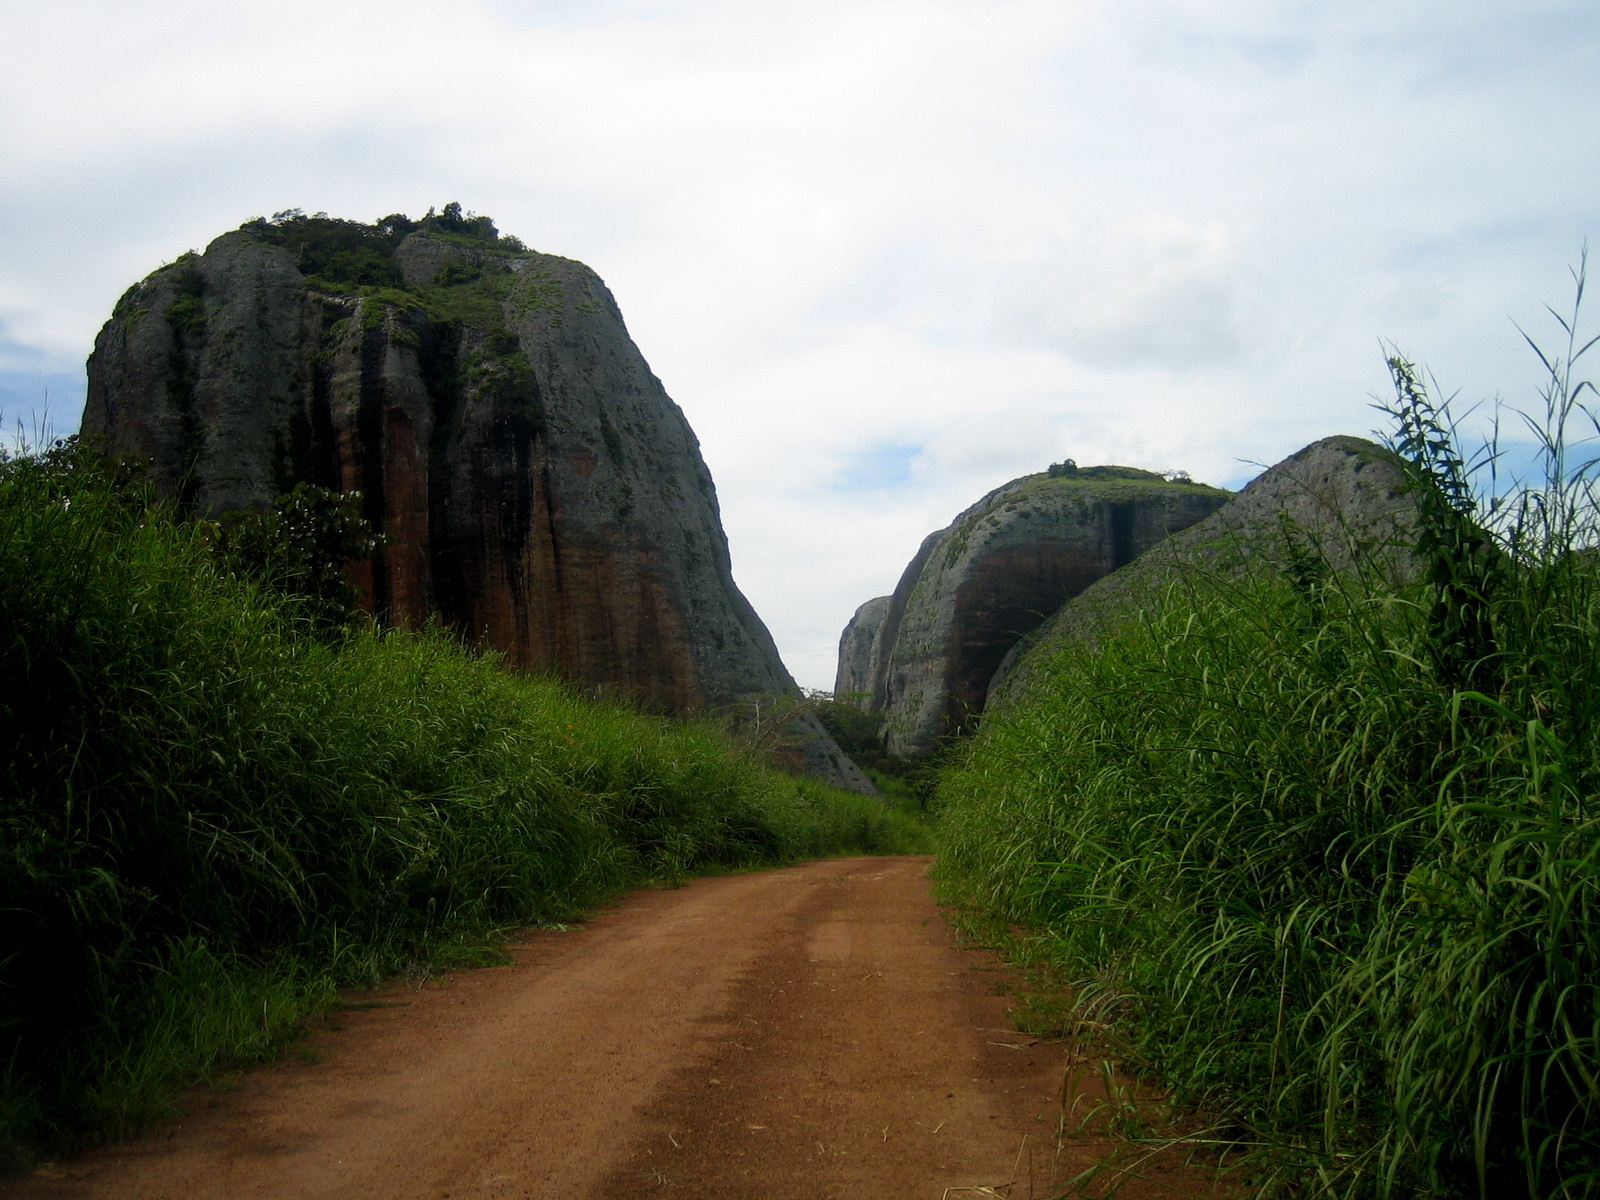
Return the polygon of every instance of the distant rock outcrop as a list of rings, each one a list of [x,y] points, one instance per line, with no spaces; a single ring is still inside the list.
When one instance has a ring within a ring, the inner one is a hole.
[[[1313,443],[1258,476],[1215,513],[1152,548],[1136,561],[1092,585],[1066,604],[1014,648],[994,676],[989,697],[991,706],[1008,703],[1025,689],[1034,653],[1070,640],[1092,641],[1104,630],[1145,610],[1169,583],[1199,568],[1233,574],[1258,561],[1281,561],[1289,552],[1289,539],[1320,557],[1333,571],[1347,569],[1358,556],[1383,561],[1399,576],[1409,569],[1403,548],[1416,511],[1406,492],[1407,482],[1393,454],[1375,443],[1355,437],[1335,436]]]
[[[1078,468],[1068,462],[1002,486],[961,514],[949,527],[929,536],[905,571],[893,596],[869,602],[859,611],[841,641],[838,691],[866,693],[868,709],[885,714],[885,741],[888,752],[907,759],[934,749],[943,737],[968,730],[986,705],[990,680],[1013,645],[1070,598],[1173,533],[1204,518],[1228,500],[1229,492],[1122,466]]]
[[[436,617],[523,668],[554,671],[590,690],[674,713],[721,707],[752,695],[796,693],[766,628],[733,582],[714,487],[690,427],[634,345],[609,290],[583,263],[529,250],[454,206],[419,223],[395,216],[373,225],[292,214],[248,224],[152,275],[126,292],[95,343],[83,427],[118,453],[148,458],[157,487],[201,514],[262,507],[299,480],[362,494],[366,515],[390,544],[356,573],[378,616],[412,628]],[[796,724],[809,768],[844,786],[873,790],[813,718]]]
[[[882,596],[868,601],[858,608],[841,636],[834,694],[841,698],[870,696],[873,690],[876,668],[881,649],[881,636],[892,601],[892,596]]]

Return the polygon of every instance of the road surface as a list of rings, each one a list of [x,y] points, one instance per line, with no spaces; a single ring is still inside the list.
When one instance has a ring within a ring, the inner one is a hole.
[[[985,1196],[1047,1200],[1063,1181],[1118,1147],[1110,1139],[1074,1135],[1075,1118],[1098,1098],[1091,1085],[1063,1130],[1062,1079],[1074,1073],[1071,1047],[1018,1034],[1005,1022],[1004,969],[983,951],[959,945],[930,896],[926,857],[831,860],[635,893],[571,931],[528,931],[510,946],[515,965],[459,972],[416,988],[400,981],[354,999],[380,1007],[347,1006],[284,1061],[243,1074],[232,1091],[198,1089],[144,1135],[0,1186],[26,1200],[590,1200],[964,1200]],[[1145,1163],[1122,1197],[1209,1194],[1207,1175],[1160,1161]]]

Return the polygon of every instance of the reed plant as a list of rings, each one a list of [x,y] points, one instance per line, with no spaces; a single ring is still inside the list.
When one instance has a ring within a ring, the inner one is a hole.
[[[1413,365],[1395,353],[1392,451],[1405,471],[1417,514],[1414,538],[1335,570],[1307,549],[1229,576],[1196,566],[1097,641],[1040,648],[1028,696],[991,716],[939,792],[942,887],[1019,952],[1048,961],[1066,983],[1063,1027],[1218,1117],[1217,1134],[1260,1194],[1338,1197],[1575,1197],[1600,1193],[1600,562],[1589,384],[1580,380],[1583,269],[1560,353],[1539,353],[1547,374],[1542,409],[1528,414],[1542,469],[1509,487],[1477,487],[1499,460],[1497,445],[1465,457],[1448,411]]]
[[[366,626],[332,634],[313,598],[293,598],[229,569],[211,531],[153,504],[135,477],[71,443],[0,462],[0,1159],[26,1145],[57,1149],[124,1130],[163,1106],[173,1086],[219,1065],[268,1054],[338,987],[490,953],[497,930],[570,918],[630,885],[830,854],[916,848],[920,827],[882,804],[769,769],[709,723],[667,720],[585,700],[557,682],[512,674],[438,630],[409,633]]]

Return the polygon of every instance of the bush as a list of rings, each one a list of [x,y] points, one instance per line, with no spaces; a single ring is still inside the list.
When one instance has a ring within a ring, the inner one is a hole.
[[[214,548],[226,566],[302,603],[301,611],[316,624],[332,629],[343,629],[361,620],[361,592],[349,581],[346,566],[366,559],[385,542],[360,513],[361,492],[339,493],[303,482],[277,498],[269,509],[260,512],[238,511],[224,514],[216,525]]]
[[[1070,1028],[1102,1042],[1185,1100],[1206,1104],[1253,1159],[1264,1193],[1327,1196],[1588,1195],[1600,1180],[1600,570],[1593,466],[1570,452],[1569,425],[1587,420],[1571,370],[1587,347],[1570,340],[1565,356],[1547,358],[1544,481],[1489,503],[1476,500],[1449,421],[1407,362],[1394,356],[1396,449],[1406,461],[1420,518],[1415,583],[1396,587],[1373,562],[1344,575],[1307,561],[1231,579],[1196,573],[1171,587],[1157,608],[1108,632],[1097,648],[1061,644],[1035,653],[1035,681],[1025,701],[990,716],[940,790],[943,886],[983,919],[1024,926],[1023,941],[1070,979]]]
[[[329,216],[320,212],[309,216],[297,208],[275,213],[272,218],[257,217],[241,225],[241,229],[270,244],[282,246],[295,254],[299,270],[325,284],[361,288],[398,288],[402,282],[393,251],[404,238],[420,230],[463,245],[521,254],[527,249],[517,238],[500,235],[491,217],[464,212],[460,204],[452,201],[436,214],[432,208],[417,222],[402,214],[391,214],[372,224]]]
[[[170,1087],[218,1062],[266,1054],[335,988],[485,946],[504,927],[567,918],[631,885],[716,869],[899,847],[912,826],[878,803],[769,770],[709,725],[658,719],[582,700],[556,682],[509,674],[436,629],[417,635],[362,625],[330,641],[314,605],[285,596],[216,555],[211,530],[153,507],[138,480],[68,443],[46,454],[0,462],[0,1056],[8,1065],[0,1091],[0,1136],[56,1147],[121,1130],[162,1105]]]
[[[942,768],[957,744],[958,738],[948,738],[934,751],[910,761],[891,754],[886,749],[884,735],[885,713],[867,711],[863,703],[867,698],[860,694],[838,694],[821,691],[810,691],[807,698],[824,728],[847,755],[863,769],[888,803],[908,812],[926,816]]]

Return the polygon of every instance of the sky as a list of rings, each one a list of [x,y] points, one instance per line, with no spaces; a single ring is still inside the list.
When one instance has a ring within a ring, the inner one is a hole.
[[[6,428],[76,430],[84,392],[83,361],[119,293],[153,269],[250,218],[293,207],[366,220],[458,201],[539,250],[584,260],[608,282],[643,353],[694,426],[718,488],[736,575],[802,686],[831,688],[839,633],[859,603],[890,591],[920,540],[995,486],[1063,459],[1176,470],[1232,488],[1319,436],[1382,431],[1386,340],[1427,366],[1458,403],[1535,401],[1540,367],[1518,328],[1551,345],[1585,240],[1600,233],[1600,5],[1593,0],[355,0],[0,0],[0,254],[0,403]]]

